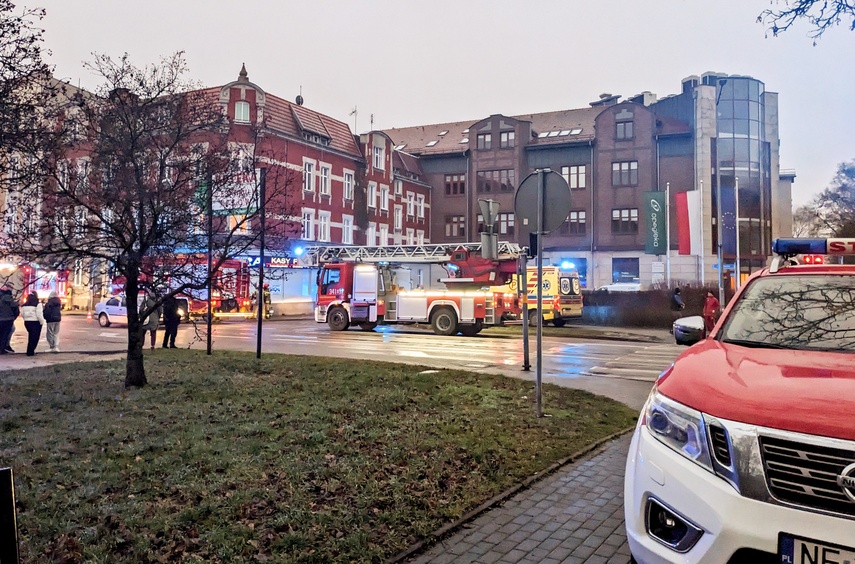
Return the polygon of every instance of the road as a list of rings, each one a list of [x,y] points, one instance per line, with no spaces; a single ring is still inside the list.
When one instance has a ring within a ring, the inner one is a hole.
[[[536,368],[533,336],[530,354],[531,370],[523,371],[522,339],[518,337],[491,336],[486,332],[474,338],[438,336],[420,329],[384,328],[369,333],[354,329],[343,332],[331,332],[326,325],[309,320],[279,320],[263,323],[262,353],[298,354],[389,361],[487,373],[498,373],[534,381]],[[542,382],[583,389],[613,398],[640,410],[656,377],[685,348],[670,344],[543,337]],[[100,327],[97,322],[78,315],[67,315],[63,319],[61,330],[62,351],[94,352],[123,351],[126,345],[126,328],[122,326]],[[257,322],[232,320],[213,325],[213,350],[256,351]],[[206,346],[205,326],[185,324],[179,328],[178,346],[204,350]],[[24,348],[24,328],[19,326],[13,338],[13,348]],[[158,334],[158,347],[163,334],[162,329]],[[46,348],[43,338],[40,347]]]

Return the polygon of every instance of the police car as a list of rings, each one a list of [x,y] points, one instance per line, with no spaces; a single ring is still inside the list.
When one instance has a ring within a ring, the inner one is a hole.
[[[750,277],[728,306],[708,338],[684,351],[657,380],[640,415],[628,455],[624,488],[627,537],[632,554],[637,562],[774,562],[792,564],[855,562],[855,265],[830,264],[839,255],[855,255],[855,239],[779,239],[772,244],[775,255],[770,267]]]

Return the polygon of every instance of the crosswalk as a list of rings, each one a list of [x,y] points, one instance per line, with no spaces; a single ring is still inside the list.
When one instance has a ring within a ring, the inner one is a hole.
[[[673,361],[686,347],[673,344],[652,344],[650,345],[640,345],[619,355],[608,359],[591,367],[588,371],[591,375],[602,377],[619,378],[653,382]]]

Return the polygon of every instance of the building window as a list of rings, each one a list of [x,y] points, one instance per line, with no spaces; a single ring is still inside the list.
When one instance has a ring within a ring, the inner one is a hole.
[[[388,246],[388,225],[382,223],[379,227],[379,246]]]
[[[584,189],[586,186],[586,165],[574,165],[572,166],[562,166],[562,175],[571,189]]]
[[[515,217],[514,213],[499,213],[497,220],[497,230],[498,234],[503,236],[514,237],[515,233]]]
[[[505,131],[500,133],[500,147],[504,149],[509,148],[513,148],[515,145],[515,131]]]
[[[425,215],[425,195],[418,195],[416,198],[416,207],[417,217],[420,219],[424,219]]]
[[[634,137],[633,130],[633,121],[626,121],[624,122],[616,122],[616,140],[629,140]]]
[[[564,234],[575,235],[585,235],[586,231],[586,211],[571,211],[566,220],[562,230]]]
[[[638,161],[626,161],[624,162],[616,162],[612,163],[613,175],[613,186],[633,186],[638,184]]]
[[[372,246],[376,244],[376,225],[374,222],[370,222],[366,231],[366,245]]]
[[[476,192],[481,193],[514,192],[516,188],[515,173],[515,169],[502,169],[504,170],[484,171],[480,171],[476,173]]]
[[[445,233],[446,237],[465,237],[465,217],[461,215],[456,216],[446,216],[445,227]]]
[[[371,181],[368,186],[368,208],[376,208],[377,204],[377,184]]]
[[[407,206],[407,216],[412,218],[415,214],[415,197],[412,192],[408,192],[406,200]]]
[[[75,237],[82,238],[85,234],[88,221],[88,211],[85,207],[79,206],[75,211]]]
[[[401,205],[396,205],[394,209],[394,230],[399,233],[402,229],[403,217],[403,209]]]
[[[314,210],[310,209],[304,209],[302,212],[302,239],[312,241],[310,240],[314,240]]]
[[[235,105],[235,122],[244,123],[250,123],[250,104],[245,101],[238,101]]]
[[[491,140],[491,134],[487,133],[488,134],[478,134],[477,139],[477,149],[482,150],[490,150],[492,145]]]
[[[639,282],[639,258],[612,258],[612,267],[613,273],[612,282],[614,283],[631,282]]]
[[[380,209],[388,212],[389,206],[389,186],[385,185],[381,185],[380,190]]]
[[[632,208],[630,209],[612,209],[612,233],[638,233],[638,208]]]
[[[401,195],[402,193],[403,181],[397,178],[394,182],[394,191],[395,195]]]
[[[456,175],[445,175],[445,191],[446,195],[461,195],[465,193],[465,175],[460,174],[460,175],[454,174]]]
[[[343,195],[345,200],[353,200],[354,192],[354,174],[351,172],[345,172],[343,180]]]
[[[303,182],[303,190],[305,191],[314,192],[314,171],[315,167],[314,163],[309,161],[304,161]]]
[[[318,241],[326,242],[330,242],[330,212],[319,212],[318,217]]]
[[[414,245],[415,243],[415,234],[414,229],[410,228],[408,228],[406,234],[406,244],[409,245]]]
[[[423,245],[424,243],[424,230],[417,230],[416,233],[416,244],[419,245]]]
[[[321,195],[330,195],[330,166],[319,166],[319,191]]]
[[[385,170],[385,147],[373,146],[373,168],[380,170]]]
[[[228,219],[228,224],[230,232],[237,234],[244,234],[248,233],[248,222],[245,215],[231,215]]]
[[[342,218],[342,231],[341,242],[345,244],[353,244],[353,217],[345,214]]]

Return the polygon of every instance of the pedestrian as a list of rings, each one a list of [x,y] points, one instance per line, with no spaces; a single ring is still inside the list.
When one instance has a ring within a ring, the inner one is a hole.
[[[180,323],[180,316],[178,310],[178,303],[173,294],[169,294],[164,300],[162,306],[165,329],[162,348],[176,348],[175,341],[177,335],[178,327]]]
[[[5,354],[14,352],[10,345],[11,337],[14,330],[14,323],[20,313],[18,303],[13,297],[11,289],[5,286],[0,289],[0,354]]]
[[[21,310],[21,314],[28,334],[27,349],[26,356],[33,356],[40,338],[42,327],[45,323],[45,319],[43,313],[43,307],[35,292],[31,292],[28,296]]]
[[[672,325],[671,331],[673,332],[673,323],[682,316],[682,312],[685,308],[685,304],[682,298],[681,293],[681,289],[678,287],[676,287],[673,292],[671,299],[671,303]]]
[[[151,311],[143,323],[143,345],[146,333],[150,333],[150,344],[151,350],[155,350],[156,340],[156,333],[159,326],[160,319],[162,312],[162,306],[157,304],[156,297],[152,291],[148,291],[144,300],[140,307],[140,313],[146,310]]]
[[[46,324],[46,337],[49,347],[49,352],[60,353],[59,344],[59,332],[60,328],[62,304],[55,291],[51,291],[48,299],[44,307],[43,313]]]
[[[720,302],[711,291],[708,291],[705,300],[702,315],[703,316],[706,333],[709,334],[714,328],[720,309]]]

